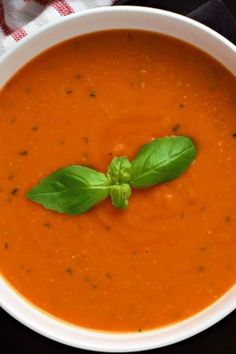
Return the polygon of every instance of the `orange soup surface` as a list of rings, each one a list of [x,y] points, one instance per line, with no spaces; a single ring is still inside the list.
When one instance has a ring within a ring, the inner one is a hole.
[[[35,305],[54,316],[77,325],[101,330],[118,331],[140,331],[166,325],[186,318],[209,306],[235,284],[236,274],[236,79],[226,69],[202,52],[179,41],[151,33],[126,31],[113,31],[94,34],[74,39],[53,48],[36,58],[15,75],[0,93],[0,270],[1,274],[18,292]],[[133,191],[127,210],[117,210],[108,199],[81,216],[69,216],[49,211],[25,198],[26,192],[40,180],[59,168],[74,164],[88,165],[105,172],[113,156],[125,156],[132,159],[142,145],[154,138],[169,135],[185,135],[191,137],[197,146],[197,158],[186,172],[174,181],[141,191]]]

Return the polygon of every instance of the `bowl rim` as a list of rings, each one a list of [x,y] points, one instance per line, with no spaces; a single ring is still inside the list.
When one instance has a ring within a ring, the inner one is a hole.
[[[157,329],[148,330],[141,333],[117,333],[97,331],[92,329],[79,327],[72,324],[66,323],[47,314],[32,304],[14,289],[11,286],[0,274],[0,306],[14,318],[34,331],[58,342],[82,349],[107,352],[129,352],[146,350],[166,346],[186,339],[208,328],[230,313],[236,308],[236,286],[233,287],[214,303],[198,313],[182,321]],[[33,33],[24,38],[0,57],[0,65],[7,60],[11,56],[17,55],[18,49],[24,47],[25,43],[34,41],[44,33],[64,23],[70,22],[79,18],[98,14],[109,13],[123,13],[149,14],[167,17],[174,20],[183,22],[195,29],[202,31],[208,36],[215,39],[223,44],[236,54],[236,46],[217,32],[198,22],[181,15],[162,10],[142,7],[130,6],[115,6],[113,7],[105,7],[85,10],[57,20],[42,27]]]
[[[177,13],[165,10],[155,8],[151,8],[143,6],[131,6],[133,5],[126,6],[115,5],[111,6],[107,6],[88,9],[83,9],[78,12],[71,14],[67,16],[57,18],[51,22],[45,24],[37,29],[32,33],[28,34],[19,41],[12,46],[1,53],[0,54],[0,64],[15,52],[19,47],[23,46],[25,42],[33,41],[37,37],[41,34],[48,31],[52,28],[67,22],[71,22],[74,18],[78,18],[88,16],[95,14],[120,12],[121,13],[130,13],[134,12],[138,13],[155,14],[161,16],[168,17],[174,20],[179,20],[193,27],[206,33],[206,35],[209,35],[215,38],[228,47],[236,53],[236,45],[228,39],[222,35],[211,28],[193,19]]]

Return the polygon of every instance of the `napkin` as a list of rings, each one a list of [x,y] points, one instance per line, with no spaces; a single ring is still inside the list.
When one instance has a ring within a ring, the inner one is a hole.
[[[61,16],[66,16],[79,11],[91,8],[112,5],[117,1],[111,0],[0,0],[0,55],[5,52],[23,38],[48,23],[53,21]]]

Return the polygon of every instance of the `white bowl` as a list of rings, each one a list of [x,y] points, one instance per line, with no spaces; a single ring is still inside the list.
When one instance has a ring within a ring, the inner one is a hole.
[[[76,36],[102,30],[117,29],[142,29],[166,34],[180,39],[199,47],[222,63],[234,74],[236,74],[236,47],[223,37],[212,30],[192,20],[176,14],[158,10],[134,7],[113,7],[111,8],[103,8],[81,12],[61,19],[55,23],[45,26],[36,33],[20,41],[16,47],[8,51],[0,60],[0,88],[21,67],[36,55],[48,48],[60,42]],[[232,288],[220,299],[203,311],[192,317],[179,323],[158,329],[134,334],[130,333],[118,334],[98,331],[77,327],[56,319],[46,314],[31,304],[17,293],[4,279],[0,277],[0,305],[11,315],[30,328],[45,336],[68,345],[91,350],[117,352],[138,351],[165,346],[185,339],[209,327],[224,317],[236,308],[236,287]]]

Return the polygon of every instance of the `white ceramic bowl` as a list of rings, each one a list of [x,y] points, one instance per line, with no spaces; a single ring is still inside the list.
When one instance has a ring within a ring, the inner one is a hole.
[[[212,30],[194,21],[179,15],[163,11],[151,9],[134,7],[114,7],[112,8],[102,8],[83,12],[60,19],[58,22],[45,26],[36,33],[22,40],[15,48],[8,51],[0,60],[0,88],[21,67],[36,55],[48,48],[60,42],[76,36],[102,30],[117,29],[142,29],[166,34],[183,40],[200,48],[214,57],[236,75],[236,47],[227,40]],[[95,331],[74,326],[53,318],[36,308],[15,291],[0,276],[0,305],[15,318],[30,328],[54,340],[73,346],[91,350],[117,352],[138,351],[165,346],[185,339],[209,327],[224,317],[236,308],[236,286],[227,292],[223,297],[205,310],[186,320],[163,328],[135,334],[115,334]]]

